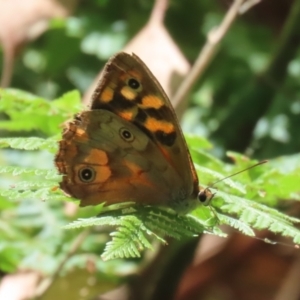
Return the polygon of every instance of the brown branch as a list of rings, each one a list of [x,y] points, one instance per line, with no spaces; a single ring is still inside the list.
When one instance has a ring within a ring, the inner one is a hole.
[[[155,24],[160,23],[162,24],[164,20],[166,11],[168,7],[169,3],[169,0],[156,0],[152,9],[150,18],[149,22],[154,22]]]
[[[245,6],[249,1],[239,0],[235,0],[230,8],[226,14],[222,22],[218,27],[213,29],[208,33],[207,37],[207,41],[198,56],[189,74],[179,87],[172,101],[173,105],[177,107],[182,103],[194,84],[204,72],[214,57],[222,40],[237,17],[240,13],[240,9],[243,8],[243,13],[246,11]],[[254,5],[253,0],[250,2],[253,4],[248,7],[249,8]]]
[[[151,262],[146,267],[142,269],[139,275],[131,280],[130,285],[130,296],[126,299],[135,300],[152,300],[161,299],[162,294],[164,300],[169,300],[173,299],[180,279],[185,269],[191,262],[193,258],[195,249],[198,242],[198,238],[188,238],[180,241],[172,239],[168,239],[168,245],[164,246],[161,246],[160,250]]]
[[[9,86],[10,85],[13,72],[14,65],[15,59],[15,55],[16,55],[14,47],[12,44],[6,43],[7,44],[3,44],[3,64],[1,78],[0,82],[0,86],[1,88],[5,88]]]

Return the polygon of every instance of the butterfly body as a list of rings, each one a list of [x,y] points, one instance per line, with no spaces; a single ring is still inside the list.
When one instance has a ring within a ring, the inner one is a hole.
[[[198,180],[192,161],[174,111],[168,98],[155,78],[144,64],[137,56],[124,53],[118,53],[107,63],[98,87],[94,93],[90,109],[80,113],[66,127],[59,145],[59,151],[55,159],[56,165],[60,173],[64,175],[60,187],[68,194],[81,200],[81,206],[98,204],[102,202],[109,204],[132,201],[142,204],[167,206],[182,214],[191,210],[199,203],[198,196],[199,191]]]

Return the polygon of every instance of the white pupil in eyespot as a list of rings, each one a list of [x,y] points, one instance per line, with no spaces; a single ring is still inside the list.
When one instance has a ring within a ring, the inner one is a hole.
[[[131,133],[129,131],[125,130],[122,132],[123,137],[126,139],[130,139],[131,137]]]
[[[86,181],[87,182],[92,180],[95,174],[94,175],[94,170],[93,170],[89,168],[84,168],[79,171],[79,175],[82,181]]]
[[[87,170],[83,170],[82,175],[84,179],[89,179],[91,176],[91,170],[85,169]]]

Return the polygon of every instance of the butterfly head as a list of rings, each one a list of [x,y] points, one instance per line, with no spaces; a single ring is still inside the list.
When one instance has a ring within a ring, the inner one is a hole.
[[[209,188],[203,188],[199,187],[199,192],[197,197],[200,203],[205,206],[208,206],[213,198],[215,194],[214,192],[213,194]]]
[[[169,206],[178,213],[181,214],[185,214],[195,209],[199,206],[201,205],[208,206],[210,203],[215,194],[215,193],[210,192],[212,191],[207,187],[206,188],[198,187],[197,191],[194,191],[193,195],[187,196],[186,191],[182,190],[178,193],[178,191],[172,195],[172,201],[169,202],[168,206]]]

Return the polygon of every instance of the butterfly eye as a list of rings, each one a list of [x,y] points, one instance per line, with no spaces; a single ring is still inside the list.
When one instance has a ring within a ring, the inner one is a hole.
[[[91,182],[95,179],[96,175],[96,173],[94,169],[90,167],[82,167],[78,172],[79,177],[82,182]]]
[[[216,194],[212,194],[209,188],[204,188],[206,189],[200,189],[199,193],[198,194],[198,200],[205,206],[209,205],[209,204],[214,196]]]
[[[133,78],[129,78],[131,79],[128,79],[127,84],[131,89],[135,90],[139,90],[141,88],[141,84],[140,83],[137,79]]]
[[[134,135],[127,129],[123,127],[124,128],[121,128],[119,132],[120,132],[120,134],[121,138],[128,142],[132,142],[134,139]]]
[[[204,203],[206,201],[207,197],[207,196],[205,192],[206,191],[200,191],[198,195],[198,198],[201,203]]]

